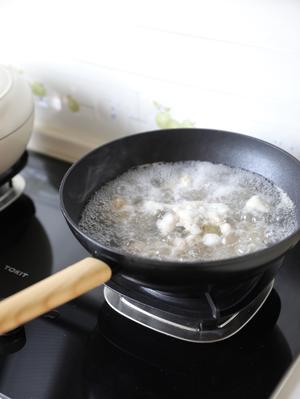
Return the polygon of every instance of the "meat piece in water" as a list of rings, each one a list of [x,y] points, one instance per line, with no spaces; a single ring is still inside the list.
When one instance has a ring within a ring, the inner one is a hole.
[[[119,210],[125,206],[126,204],[126,202],[124,198],[121,197],[117,197],[112,200],[112,208],[115,210]]]
[[[202,240],[203,244],[209,247],[214,246],[221,244],[221,237],[216,234],[210,233],[208,233],[204,235]]]
[[[258,195],[254,195],[246,202],[244,210],[245,210],[251,213],[266,213],[269,211],[269,207],[267,203]]]
[[[227,236],[232,232],[232,228],[230,224],[228,223],[224,223],[219,226],[221,232],[223,236]]]
[[[170,212],[168,213],[167,213],[160,219],[156,222],[156,224],[160,232],[163,236],[165,236],[169,234],[173,231],[175,230],[177,221],[178,219],[175,214],[174,214]]]
[[[189,187],[192,183],[192,179],[190,175],[185,174],[180,177],[179,182],[182,187]]]

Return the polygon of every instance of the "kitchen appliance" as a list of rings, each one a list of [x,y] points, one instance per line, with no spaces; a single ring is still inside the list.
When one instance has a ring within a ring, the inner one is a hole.
[[[149,259],[128,254],[117,248],[108,248],[84,234],[78,227],[82,210],[89,198],[100,186],[136,165],[161,161],[198,160],[221,163],[254,171],[268,178],[289,194],[296,206],[296,216],[300,224],[300,189],[293,183],[300,172],[300,163],[289,154],[269,144],[250,137],[227,132],[199,129],[178,129],[157,131],[127,137],[108,144],[93,151],[72,166],[63,180],[61,188],[61,204],[63,213],[72,231],[85,248],[97,258],[103,259],[107,264],[88,258],[30,289],[0,303],[1,332],[6,331],[21,324],[46,311],[65,302],[106,281],[105,297],[113,308],[127,317],[155,330],[179,338],[195,342],[212,342],[227,338],[240,330],[254,315],[265,301],[273,286],[274,277],[283,262],[286,252],[296,244],[300,237],[300,229],[281,241],[269,247],[251,254],[229,259],[203,262],[180,262]]]
[[[0,65],[0,118],[1,122],[0,127],[0,176],[13,166],[21,157],[24,152],[32,131],[34,115],[34,108],[33,99],[29,85],[23,77],[21,73],[8,66]]]
[[[274,287],[261,309],[242,330],[229,339],[207,345],[198,345],[169,337],[142,326],[118,314],[105,301],[102,286],[51,312],[28,323],[15,334],[0,338],[0,393],[11,399],[86,399],[155,398],[196,396],[214,399],[222,397],[233,399],[268,399],[284,373],[300,352],[300,295],[300,271],[299,266],[300,246],[298,245],[286,255],[283,267],[279,270]],[[88,255],[70,232],[59,209],[58,186],[69,165],[64,162],[30,153],[27,166],[20,172],[26,180],[25,192],[16,202],[27,216],[26,228],[19,237],[7,242],[0,252],[0,292],[2,298],[30,285],[60,270],[64,266]],[[0,237],[2,242],[11,226],[23,219],[11,213],[11,218],[1,222]],[[33,213],[28,201],[22,200],[23,196],[34,201],[36,211]],[[28,276],[24,277],[6,269],[6,265]]]

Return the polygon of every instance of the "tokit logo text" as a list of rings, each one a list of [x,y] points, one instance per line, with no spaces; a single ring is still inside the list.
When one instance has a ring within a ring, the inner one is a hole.
[[[5,264],[4,269],[7,271],[11,273],[15,274],[20,277],[24,278],[29,276],[29,274],[20,270],[17,269],[11,266],[7,265],[6,266]]]

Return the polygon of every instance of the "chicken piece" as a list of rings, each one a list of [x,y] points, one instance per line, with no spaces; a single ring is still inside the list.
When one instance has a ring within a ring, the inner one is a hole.
[[[180,177],[179,182],[181,187],[187,187],[191,185],[192,181],[192,180],[191,176],[190,176],[186,174],[185,174]]]
[[[189,232],[193,234],[200,234],[202,230],[198,222],[203,211],[203,207],[201,208],[201,201],[182,201],[181,203],[174,205],[173,209],[178,218],[177,226],[181,226],[185,228]]]
[[[210,247],[213,246],[215,246],[221,244],[221,237],[216,234],[210,233],[208,233],[204,235],[202,239],[203,244]]]
[[[227,236],[232,232],[232,228],[230,224],[228,223],[224,223],[219,226],[221,233],[223,236]]]
[[[192,214],[194,213],[189,213],[187,212],[184,216],[182,212],[180,215],[178,223],[177,221],[177,226],[182,226],[186,230],[192,234],[196,235],[201,233],[202,231],[201,227],[195,222],[195,215]]]
[[[204,233],[208,233],[219,234],[220,232],[220,227],[216,225],[208,224],[204,224],[202,227]]]
[[[160,232],[163,236],[165,236],[171,233],[176,227],[177,219],[176,215],[170,212],[168,212],[160,219],[156,222],[156,224]]]
[[[244,209],[245,210],[251,213],[266,213],[269,211],[269,207],[267,203],[258,195],[253,195],[246,203]]]
[[[125,206],[126,204],[126,202],[124,198],[122,197],[117,197],[112,200],[112,206],[114,210],[119,210]]]
[[[195,223],[190,225],[188,230],[191,234],[192,235],[198,235],[202,233],[202,230],[200,226]]]

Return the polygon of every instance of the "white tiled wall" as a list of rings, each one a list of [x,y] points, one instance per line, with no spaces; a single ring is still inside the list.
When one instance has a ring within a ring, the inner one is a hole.
[[[47,1],[7,1],[0,2],[0,34],[5,40],[1,49],[0,62],[16,65],[35,88],[37,111],[36,130],[41,134],[35,136],[32,146],[39,146],[59,156],[74,159],[87,149],[122,135],[167,126],[190,126],[215,128],[236,131],[257,136],[284,147],[300,158],[300,2],[295,0],[188,0],[182,1],[158,0]],[[55,147],[52,138],[63,140],[67,145]]]

